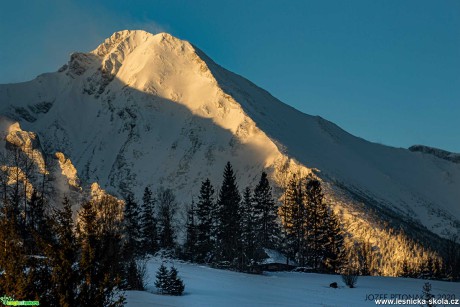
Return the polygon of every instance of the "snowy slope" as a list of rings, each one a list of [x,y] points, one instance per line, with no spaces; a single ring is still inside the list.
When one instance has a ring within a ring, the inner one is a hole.
[[[180,198],[188,200],[199,182],[208,176],[215,180],[217,184],[226,161],[231,160],[237,167],[242,186],[255,182],[263,168],[300,168],[279,152],[277,147],[255,124],[244,112],[242,108],[219,88],[215,80],[189,43],[178,40],[167,34],[152,35],[142,31],[130,32],[126,31],[115,34],[91,54],[73,54],[69,64],[59,73],[42,76],[31,82],[0,87],[3,114],[21,121],[25,129],[38,132],[43,138],[51,151],[60,151],[67,154],[78,170],[80,178],[87,182],[96,181],[116,192],[122,193],[128,188],[140,193],[147,184],[160,184],[178,189]],[[40,113],[30,111],[38,104],[53,105],[50,109]],[[22,95],[23,91],[28,93],[27,98]]]
[[[174,263],[166,262],[166,266],[174,265],[178,269],[179,273],[185,284],[185,294],[179,297],[157,295],[154,285],[156,271],[161,264],[161,260],[157,258],[147,263],[147,271],[150,279],[147,285],[147,291],[126,291],[127,307],[161,306],[320,306],[376,306],[375,302],[371,300],[373,295],[386,295],[388,299],[395,298],[402,298],[421,296],[423,285],[427,280],[404,278],[376,277],[359,277],[356,288],[352,289],[345,287],[339,275],[328,275],[308,273],[282,272],[272,273],[268,272],[263,275],[253,275],[216,269],[175,261]],[[438,298],[450,296],[460,297],[460,284],[451,282],[431,281],[432,287],[432,293]],[[328,287],[331,282],[337,282],[340,288],[336,289]]]
[[[131,190],[139,195],[146,185],[173,187],[181,200],[187,202],[198,193],[199,182],[209,176],[216,186],[220,183],[223,167],[228,160],[234,164],[241,187],[255,183],[262,169],[266,168],[275,184],[282,186],[290,174],[300,171],[305,174],[316,168],[328,187],[329,196],[334,203],[355,206],[364,215],[370,206],[389,212],[412,222],[417,222],[436,233],[445,235],[460,226],[460,165],[428,155],[368,142],[349,134],[327,120],[304,114],[286,105],[245,79],[220,67],[193,45],[164,33],[153,35],[143,31],[122,31],[114,34],[91,53],[74,53],[68,63],[55,73],[42,75],[32,81],[18,84],[0,85],[0,114],[19,121],[24,130],[37,132],[45,149],[50,152],[62,152],[76,168],[80,180],[84,183],[98,182],[101,186],[119,195]]]
[[[414,145],[410,147],[409,146],[409,150],[415,152],[420,152],[433,155],[439,158],[456,163],[460,163],[460,154],[456,153],[454,153],[440,149],[422,145]]]

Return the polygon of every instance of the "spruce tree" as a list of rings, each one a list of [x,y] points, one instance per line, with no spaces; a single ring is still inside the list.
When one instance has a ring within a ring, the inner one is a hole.
[[[159,208],[158,215],[157,219],[159,228],[159,247],[163,249],[170,250],[175,248],[175,243],[176,235],[173,223],[174,216],[176,211],[177,205],[173,192],[169,189],[160,189],[158,193],[158,202]]]
[[[126,289],[129,290],[140,290],[140,291],[144,290],[144,283],[143,278],[140,273],[138,266],[135,259],[133,257],[128,263],[127,267],[126,278]]]
[[[52,216],[51,228],[55,235],[55,239],[52,244],[48,245],[46,255],[50,261],[51,273],[51,279],[54,286],[52,289],[55,306],[59,306],[68,307],[75,306],[76,296],[76,290],[79,283],[79,275],[75,267],[78,257],[78,248],[76,238],[74,232],[74,225],[71,206],[69,199],[65,197],[62,204],[62,209],[55,210]]]
[[[254,201],[255,225],[257,233],[257,238],[260,245],[267,248],[275,248],[279,244],[280,234],[279,226],[277,220],[278,216],[277,212],[278,208],[272,196],[272,189],[269,183],[266,172],[262,172],[260,180],[254,190]]]
[[[323,201],[323,195],[320,181],[316,179],[309,179],[306,184],[306,204],[305,208],[307,213],[307,239],[309,262],[314,269],[319,269],[329,244],[327,236],[328,226],[327,220],[328,218],[328,212],[326,206]]]
[[[243,252],[241,261],[243,265],[249,269],[252,264],[258,263],[261,259],[262,251],[258,248],[262,245],[257,244],[257,236],[255,228],[255,222],[256,220],[255,215],[254,204],[250,188],[247,186],[243,193],[243,198],[240,209],[241,209],[241,229],[242,251]]]
[[[13,184],[9,184],[7,180],[12,176],[17,176],[19,169],[15,169],[12,174],[6,174],[0,169],[0,179],[2,186],[3,195],[0,201],[0,246],[2,246],[0,254],[0,292],[7,296],[22,297],[27,297],[33,299],[40,299],[43,304],[50,305],[51,301],[50,293],[50,289],[53,285],[50,280],[51,278],[46,257],[44,257],[44,247],[48,244],[51,237],[51,233],[48,229],[48,219],[44,210],[40,225],[40,228],[33,228],[29,223],[30,203],[30,199],[37,200],[36,193],[32,192],[31,198],[27,199],[25,185],[17,181]],[[25,157],[15,152],[16,165],[19,166]],[[31,179],[31,175],[28,171],[26,179]]]
[[[401,272],[399,276],[402,277],[411,277],[411,273],[407,259],[404,259],[401,266]]]
[[[25,221],[23,229],[26,233],[24,238],[25,242],[25,248],[29,254],[33,254],[37,252],[37,245],[34,241],[34,233],[40,233],[43,227],[44,219],[45,214],[44,213],[43,207],[41,204],[40,198],[36,189],[33,189],[31,195],[30,199],[28,200],[28,204],[26,214],[27,219]]]
[[[331,209],[327,209],[325,219],[323,222],[325,226],[325,235],[327,242],[324,246],[324,256],[322,260],[324,268],[328,271],[332,273],[338,273],[341,266],[344,261],[343,246],[344,239],[342,230],[339,222],[337,217]]]
[[[156,274],[156,279],[154,284],[160,294],[166,294],[168,289],[169,281],[169,271],[163,263],[162,263],[158,270]]]
[[[214,235],[215,230],[214,227],[216,223],[215,218],[216,212],[216,205],[214,199],[214,189],[209,179],[206,179],[201,185],[199,198],[196,211],[197,221],[197,243],[196,260],[199,262],[206,262],[209,260],[209,256],[214,249],[215,240]]]
[[[124,302],[124,297],[120,294],[119,289],[122,284],[121,273],[123,269],[123,265],[121,255],[121,245],[122,231],[121,218],[123,215],[123,211],[120,205],[114,197],[105,196],[101,199],[83,203],[79,212],[78,224],[77,225],[78,241],[80,248],[80,257],[78,265],[82,278],[82,282],[78,291],[78,304],[84,306],[122,306]]]
[[[142,249],[143,253],[151,254],[155,254],[158,250],[158,245],[157,222],[155,216],[155,203],[150,189],[147,186],[144,191],[143,200],[143,206],[141,220],[141,235]]]
[[[219,228],[217,233],[218,237],[218,249],[219,247],[218,258],[221,261],[227,261],[231,263],[235,261],[241,247],[240,232],[240,205],[241,199],[233,170],[229,161],[226,165],[223,176],[224,178],[219,194],[218,205]]]
[[[27,257],[24,251],[20,228],[13,202],[12,203],[7,197],[3,202],[1,209],[0,220],[0,242],[2,250],[0,253],[0,271],[3,271],[0,275],[0,290],[3,295],[15,297],[26,297],[27,292],[28,278],[26,273],[27,269]]]
[[[132,194],[130,193],[125,197],[124,220],[124,228],[125,238],[124,249],[125,259],[129,262],[133,257],[136,258],[142,254],[141,249],[141,241],[140,216],[140,211],[139,207]]]
[[[186,259],[191,261],[195,261],[196,257],[198,244],[197,235],[197,228],[195,214],[196,208],[192,199],[192,203],[190,207],[187,212],[186,233],[186,241],[184,246]]]
[[[286,189],[284,197],[284,202],[280,209],[280,213],[285,234],[284,235],[284,249],[288,256],[288,258],[295,259],[301,267],[306,264],[307,252],[307,247],[306,240],[308,228],[307,227],[307,212],[305,206],[305,193],[303,188],[301,179],[294,175],[290,180]]]
[[[83,203],[79,212],[79,216],[77,228],[79,244],[81,249],[79,263],[78,267],[82,277],[82,283],[79,288],[79,295],[78,300],[81,305],[90,304],[94,302],[101,304],[101,299],[98,295],[98,275],[100,268],[97,261],[97,257],[101,254],[98,250],[99,246],[97,230],[97,213],[90,201]]]
[[[172,295],[176,296],[180,296],[183,292],[185,287],[183,282],[181,278],[178,277],[178,272],[176,268],[172,267],[169,272],[167,280],[167,292]]]
[[[425,301],[425,306],[429,307],[433,307],[436,306],[433,301],[435,298],[435,297],[431,292],[432,285],[428,282],[426,282],[423,287],[422,292],[422,297]]]

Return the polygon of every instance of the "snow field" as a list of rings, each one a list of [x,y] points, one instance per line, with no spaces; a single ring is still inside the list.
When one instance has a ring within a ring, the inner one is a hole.
[[[267,272],[263,275],[254,275],[210,268],[209,267],[172,260],[165,261],[166,266],[174,265],[178,269],[180,277],[184,280],[185,286],[184,295],[179,297],[158,295],[154,286],[156,272],[163,261],[158,258],[153,258],[147,264],[148,278],[147,291],[130,291],[126,292],[128,307],[161,306],[376,306],[375,301],[365,299],[379,296],[383,298],[405,298],[422,294],[422,288],[426,280],[405,278],[375,277],[371,276],[359,277],[356,288],[351,289],[346,287],[342,281],[340,275],[332,275],[308,273],[284,272]],[[432,285],[432,292],[436,298],[441,297],[454,296],[460,299],[460,283],[436,281],[429,281]],[[328,287],[331,282],[337,282],[340,288],[336,289]]]

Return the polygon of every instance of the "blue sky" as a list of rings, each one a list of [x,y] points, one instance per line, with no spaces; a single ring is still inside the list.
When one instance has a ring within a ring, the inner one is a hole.
[[[91,50],[114,32],[123,29],[142,29],[152,32],[165,31],[196,45],[222,66],[249,79],[283,101],[308,114],[319,115],[337,124],[350,133],[371,141],[398,147],[407,147],[413,144],[425,144],[460,153],[460,1],[389,0],[361,1],[157,1],[123,0],[99,1],[95,4],[88,0],[72,1],[67,0],[43,1],[15,0],[0,3],[0,84],[30,80],[42,72],[54,71],[67,62],[70,52]]]

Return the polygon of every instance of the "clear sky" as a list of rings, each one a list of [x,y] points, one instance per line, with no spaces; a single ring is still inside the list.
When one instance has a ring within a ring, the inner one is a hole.
[[[423,0],[303,1],[238,1],[171,1],[112,0],[108,1],[67,0],[43,1],[26,0],[0,1],[0,84],[30,80],[40,73],[54,71],[67,62],[71,51],[90,51],[114,32],[123,29],[142,29],[152,32],[165,31],[196,45],[222,66],[249,79],[283,101],[308,114],[321,116],[337,124],[350,133],[368,140],[398,147],[407,147],[414,144],[424,144],[460,153],[460,0],[427,1]]]

